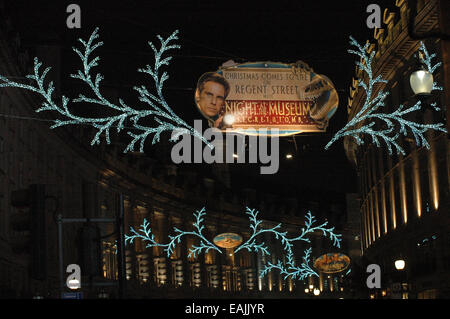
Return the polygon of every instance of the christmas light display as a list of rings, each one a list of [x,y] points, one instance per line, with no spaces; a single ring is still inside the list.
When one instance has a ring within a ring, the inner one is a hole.
[[[442,65],[442,62],[439,62],[432,66],[432,59],[436,57],[436,54],[434,54],[430,55],[423,42],[422,41],[419,50],[419,58],[422,63],[423,64],[427,67],[428,73],[429,71],[432,75],[438,67]],[[439,86],[438,86],[436,82],[433,82],[433,85],[432,90],[443,90],[443,88]]]
[[[262,241],[259,245],[256,241],[256,237],[264,233],[273,233],[276,239],[280,239],[286,254],[286,258],[285,263],[280,260],[275,264],[268,262],[264,267],[260,274],[261,278],[273,269],[278,269],[285,280],[289,277],[301,280],[313,275],[319,276],[309,265],[310,260],[311,248],[306,249],[304,253],[303,261],[300,265],[296,267],[293,250],[293,242],[302,241],[310,243],[310,239],[306,235],[311,234],[317,231],[321,231],[325,237],[329,236],[332,241],[334,246],[340,247],[341,235],[334,233],[334,227],[326,228],[328,221],[318,226],[313,226],[315,222],[315,217],[308,211],[305,217],[305,227],[301,229],[301,232],[299,236],[292,238],[287,238],[287,232],[280,232],[281,223],[272,228],[266,229],[259,228],[262,221],[257,219],[258,211],[247,207],[246,212],[249,216],[251,224],[252,234],[249,239],[235,250],[235,253],[244,248],[249,251],[260,252],[264,255],[269,255],[269,251]]]
[[[164,65],[168,66],[172,56],[162,57],[169,50],[181,47],[170,43],[178,39],[176,31],[164,40],[161,36],[157,35],[161,45],[159,51],[152,42],[148,42],[155,55],[155,61],[153,66],[149,65],[137,71],[150,75],[154,83],[156,94],[151,94],[145,86],[135,86],[134,90],[138,92],[140,101],[145,103],[148,108],[135,108],[130,106],[120,98],[114,103],[104,97],[99,86],[104,77],[99,73],[92,77],[91,70],[99,64],[100,56],[91,59],[92,52],[104,44],[96,40],[99,36],[97,27],[87,42],[81,39],[82,49],[72,48],[81,60],[84,67],[75,74],[70,74],[72,78],[80,80],[87,84],[95,97],[87,97],[81,93],[77,98],[72,100],[63,95],[60,104],[55,101],[53,94],[55,88],[52,80],[45,86],[45,78],[51,67],[46,68],[41,74],[39,70],[42,64],[38,59],[34,57],[34,74],[25,76],[31,80],[31,84],[18,83],[0,75],[0,87],[13,87],[25,89],[40,94],[45,99],[41,106],[35,112],[50,111],[57,111],[64,119],[55,119],[51,129],[67,125],[92,125],[97,131],[90,145],[100,144],[100,138],[104,133],[106,143],[110,145],[110,129],[115,127],[118,133],[125,129],[132,140],[125,149],[124,153],[135,151],[135,145],[139,142],[139,151],[143,152],[145,141],[149,135],[154,134],[152,144],[159,142],[161,133],[165,131],[172,132],[171,140],[175,141],[183,134],[190,134],[204,141],[210,148],[214,147],[202,135],[202,133],[195,130],[174,113],[167,103],[162,93],[164,83],[169,77],[165,71],[160,74],[161,69]],[[113,110],[117,115],[98,117],[84,117],[73,114],[68,107],[70,102],[77,103],[86,103],[98,106],[104,107],[109,111]],[[140,120],[151,116],[156,123],[154,127],[144,126]],[[127,119],[131,121],[132,127],[125,127],[124,123]]]
[[[219,248],[205,238],[202,233],[204,226],[200,224],[204,221],[205,211],[205,207],[200,210],[193,214],[196,219],[194,223],[194,231],[186,232],[174,227],[174,231],[178,234],[174,236],[169,235],[170,242],[167,244],[162,244],[156,242],[149,224],[145,218],[138,232],[131,226],[130,230],[134,235],[129,236],[125,234],[125,245],[128,241],[131,245],[135,239],[139,238],[147,242],[146,248],[153,247],[165,247],[164,249],[167,253],[168,258],[172,254],[176,244],[180,244],[182,236],[191,235],[201,238],[199,247],[194,245],[189,249],[189,253],[188,257],[196,257],[203,249],[207,253],[211,248],[221,253],[223,252]]]
[[[405,117],[410,113],[421,109],[421,101],[418,101],[414,106],[404,109],[404,105],[400,105],[393,113],[376,113],[377,110],[385,105],[385,100],[389,93],[380,90],[374,98],[373,94],[375,84],[388,82],[379,75],[373,78],[372,63],[376,52],[372,51],[369,56],[367,53],[368,43],[363,47],[352,37],[350,37],[350,44],[359,50],[348,50],[348,52],[356,55],[361,58],[361,62],[356,62],[357,66],[367,75],[367,82],[360,78],[357,85],[364,89],[366,96],[363,106],[359,112],[341,129],[332,138],[325,147],[326,150],[337,140],[345,136],[350,136],[354,138],[358,145],[364,144],[364,140],[359,135],[369,135],[376,146],[381,148],[381,142],[385,143],[391,155],[394,147],[396,152],[405,155],[403,148],[398,144],[397,140],[400,134],[407,136],[409,130],[413,135],[418,147],[423,146],[431,148],[424,135],[427,130],[433,130],[447,132],[442,123],[434,124],[421,124],[406,119]],[[420,59],[427,67],[429,72],[433,73],[440,64],[440,62],[433,66],[431,61],[435,56],[435,54],[430,55],[422,42],[419,51],[421,52]],[[433,83],[433,90],[442,90],[442,88]],[[438,109],[434,103],[433,108]]]
[[[257,238],[260,235],[266,233],[272,233],[276,239],[281,240],[285,254],[285,262],[278,260],[276,264],[268,262],[260,272],[260,276],[263,277],[269,272],[274,269],[279,270],[286,280],[289,277],[301,280],[311,276],[320,276],[310,267],[311,247],[307,248],[304,252],[303,261],[299,266],[296,265],[293,250],[294,242],[302,241],[310,244],[310,239],[306,236],[315,232],[322,232],[323,236],[328,237],[332,240],[334,246],[340,247],[341,237],[342,235],[334,233],[334,227],[326,228],[328,221],[314,227],[315,217],[309,212],[306,214],[305,227],[301,229],[301,233],[297,236],[292,238],[287,238],[287,232],[281,232],[281,223],[274,227],[265,229],[260,226],[264,222],[256,217],[259,212],[254,209],[246,208],[246,214],[249,214],[251,233],[249,239],[235,249],[235,254],[244,248],[251,252],[261,253],[263,255],[270,255],[269,249],[264,242],[258,243]],[[201,240],[199,246],[192,246],[189,250],[189,257],[196,256],[203,251],[207,252],[212,249],[222,253],[221,249],[206,239],[202,233],[203,227],[202,223],[206,214],[205,208],[193,214],[197,221],[194,224],[194,231],[183,231],[174,226],[175,236],[169,235],[170,240],[168,244],[157,243],[151,229],[149,224],[145,218],[143,223],[137,232],[132,226],[130,229],[132,236],[125,235],[125,244],[132,243],[136,239],[140,239],[148,243],[145,247],[164,247],[168,257],[173,253],[175,246],[181,242],[182,236],[191,235],[198,237]]]

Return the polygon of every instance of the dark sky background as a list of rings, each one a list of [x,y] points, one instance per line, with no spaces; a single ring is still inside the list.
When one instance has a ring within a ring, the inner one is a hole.
[[[325,74],[333,81],[340,97],[339,107],[325,134],[296,135],[297,152],[292,137],[280,138],[280,171],[275,175],[259,175],[259,165],[232,165],[232,187],[237,188],[249,187],[306,200],[311,199],[320,201],[333,200],[342,201],[346,192],[356,192],[356,173],[346,158],[341,140],[326,151],[324,147],[338,129],[344,126],[347,119],[347,101],[350,83],[355,70],[354,57],[347,52],[349,35],[353,35],[360,43],[373,39],[373,30],[366,27],[366,8],[369,3],[376,3],[395,12],[395,0],[373,1],[352,0],[340,1],[288,1],[282,0],[267,2],[229,1],[187,1],[183,0],[145,1],[43,1],[7,0],[6,5],[13,23],[21,35],[25,46],[32,48],[38,45],[53,43],[60,44],[63,52],[63,76],[75,71],[80,65],[72,49],[80,37],[87,39],[96,26],[100,28],[100,40],[105,43],[97,52],[102,58],[99,70],[105,77],[104,86],[119,89],[122,97],[131,102],[137,101],[136,94],[127,94],[133,85],[145,84],[150,86],[150,80],[137,72],[137,68],[153,62],[153,53],[147,44],[149,40],[157,44],[156,34],[166,37],[175,30],[179,31],[181,49],[171,52],[175,58],[167,70],[171,76],[165,87],[165,96],[171,107],[189,123],[202,117],[195,107],[193,95],[198,77],[205,72],[217,70],[221,64],[230,59],[237,62],[268,61],[290,63],[301,60],[309,64],[316,73]],[[66,28],[66,8],[71,2],[81,5],[82,28],[78,30]],[[86,89],[74,79],[62,87],[74,92]],[[287,161],[284,157],[286,152],[292,152],[295,158]]]

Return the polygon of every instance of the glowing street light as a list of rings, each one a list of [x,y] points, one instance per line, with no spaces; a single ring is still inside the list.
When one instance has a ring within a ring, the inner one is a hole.
[[[75,290],[80,288],[81,287],[80,282],[78,279],[71,279],[68,281],[68,285],[67,285],[69,289]]]
[[[403,259],[399,259],[394,262],[395,266],[396,269],[399,270],[403,270],[405,267],[405,261]]]
[[[400,282],[401,288],[401,298],[404,299],[408,299],[408,296],[407,279],[406,277],[406,281],[405,286],[406,284],[406,289],[404,289],[404,285],[403,280]],[[405,267],[405,261],[402,259],[397,259],[394,263],[396,269],[400,271],[404,269]],[[405,274],[406,276],[406,273]]]
[[[422,67],[422,68],[419,69],[413,72],[410,76],[410,84],[413,91],[415,95],[426,95],[424,96],[430,95],[433,87],[433,75]]]
[[[313,293],[314,293],[315,296],[318,296],[320,294],[320,290],[321,289],[315,288]]]

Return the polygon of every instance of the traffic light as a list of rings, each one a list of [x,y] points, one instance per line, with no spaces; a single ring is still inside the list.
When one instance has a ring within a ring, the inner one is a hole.
[[[31,258],[30,267],[31,277],[38,280],[44,280],[47,276],[47,242],[46,227],[45,204],[45,185],[39,184],[33,184],[27,189],[16,190],[11,193],[11,205],[19,209],[11,214],[11,229],[16,232],[20,232],[22,234],[16,238],[12,244],[13,250],[17,253],[29,253]]]

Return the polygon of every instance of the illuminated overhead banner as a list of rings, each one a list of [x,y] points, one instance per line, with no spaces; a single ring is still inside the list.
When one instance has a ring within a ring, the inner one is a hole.
[[[338,253],[329,253],[321,256],[316,259],[314,263],[314,267],[321,272],[326,273],[337,273],[342,271],[346,269],[350,264],[350,258],[344,254]]]
[[[299,61],[295,64],[289,64],[265,62],[238,64],[222,68],[215,72],[204,73],[199,79],[195,93],[195,100],[198,108],[203,116],[207,118],[211,126],[224,130],[229,129],[236,132],[251,134],[261,129],[279,129],[279,135],[288,135],[306,132],[325,132],[329,120],[336,111],[338,104],[338,95],[331,81],[325,76],[314,73],[305,63]]]
[[[234,248],[238,246],[242,243],[242,238],[239,234],[231,233],[224,233],[217,235],[213,240],[214,244],[218,246],[218,247],[230,249],[230,248]]]

